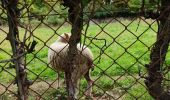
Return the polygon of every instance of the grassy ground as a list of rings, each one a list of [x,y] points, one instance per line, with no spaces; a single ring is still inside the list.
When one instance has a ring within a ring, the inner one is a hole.
[[[95,81],[93,89],[93,95],[95,99],[106,99],[113,98],[123,100],[131,100],[135,99],[146,100],[153,100],[146,91],[144,83],[144,79],[141,79],[138,74],[140,68],[143,75],[146,71],[143,65],[149,63],[150,50],[156,38],[156,33],[153,31],[157,31],[157,27],[156,23],[151,20],[147,20],[147,23],[141,20],[141,22],[137,31],[138,20],[130,20],[118,19],[124,24],[121,24],[117,21],[109,19],[104,22],[98,23],[98,21],[91,22],[89,28],[87,32],[87,36],[94,37],[98,38],[92,40],[89,38],[86,39],[86,43],[92,51],[95,59],[93,64],[97,65],[91,73],[92,77]],[[47,57],[48,47],[56,40],[58,36],[57,34],[61,34],[65,32],[70,32],[71,27],[67,22],[62,26],[57,26],[50,28],[44,25],[38,26],[34,25],[33,30],[34,40],[39,41],[35,49],[35,52],[26,56],[27,60],[27,70],[29,79],[42,82],[46,81],[47,87],[52,83],[50,82],[57,80],[57,76],[55,71],[48,67],[47,61]],[[7,87],[14,81],[15,72],[13,69],[9,69],[9,63],[5,64],[0,64],[0,86],[3,85]],[[4,40],[6,36],[5,32],[0,31],[1,35],[0,36],[0,60],[11,58],[8,54],[3,51],[5,51],[11,54],[11,49],[8,41]],[[54,97],[55,93],[57,93],[53,87],[49,87],[48,93],[43,93],[47,88],[44,88],[45,85],[37,86],[38,83],[35,83],[32,87],[38,87],[41,89],[37,89],[33,88],[37,92],[42,93],[43,97],[50,100],[51,97]],[[82,78],[80,87],[82,91],[85,91],[86,81]],[[8,92],[2,93],[6,90],[1,90],[1,95],[0,100],[3,96],[8,95]],[[103,46],[104,53],[100,56],[100,51]],[[19,32],[23,35],[24,34],[24,30],[20,28]],[[6,31],[8,30],[6,27],[1,28]],[[104,40],[106,41],[106,45],[104,46],[105,43]],[[148,24],[154,23],[149,26]],[[98,61],[101,56],[100,62]],[[30,99],[34,99],[32,96]],[[64,76],[62,73],[62,77]]]

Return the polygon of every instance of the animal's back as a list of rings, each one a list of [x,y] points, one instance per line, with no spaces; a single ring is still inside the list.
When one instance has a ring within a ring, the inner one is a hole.
[[[91,51],[86,45],[78,44],[77,47],[80,52],[80,56],[82,54],[85,59],[87,59],[87,65],[90,67],[92,67],[93,59],[93,53]]]
[[[64,67],[66,63],[66,60],[67,52],[69,44],[64,43],[60,42],[57,42],[53,43],[50,47],[50,48],[48,52],[48,60],[50,61],[48,61],[52,67],[56,70],[60,71],[64,71]],[[88,66],[90,70],[90,67],[92,67],[93,55],[90,49],[85,46],[83,46],[80,44],[78,44],[77,47],[78,51],[79,51],[76,59],[76,63],[80,68],[78,69],[82,71],[79,72],[83,71],[82,72],[86,71],[82,67]]]
[[[50,44],[50,48],[48,52],[48,62],[55,70],[60,71],[64,71],[64,64],[63,66],[65,58],[67,54],[68,44],[60,42],[56,42],[54,43],[51,45]]]

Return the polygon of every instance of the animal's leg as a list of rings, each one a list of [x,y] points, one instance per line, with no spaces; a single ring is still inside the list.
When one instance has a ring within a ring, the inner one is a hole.
[[[57,88],[60,88],[60,73],[61,72],[57,71],[58,76],[57,77]]]
[[[89,73],[89,69],[86,74],[84,76],[88,84],[87,89],[88,89],[86,93],[85,94],[89,97],[91,97],[92,89],[93,80],[91,80]]]

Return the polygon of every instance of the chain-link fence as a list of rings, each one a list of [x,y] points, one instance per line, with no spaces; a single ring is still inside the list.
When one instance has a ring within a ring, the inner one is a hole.
[[[62,100],[69,99],[71,100],[76,98],[82,100],[86,99],[99,100],[131,100],[135,99],[146,100],[152,100],[156,99],[165,100],[169,100],[170,97],[169,92],[169,56],[170,56],[168,48],[169,42],[169,28],[169,20],[170,2],[166,0],[81,0],[1,0],[0,15],[0,100],[10,100],[14,99],[25,100]]]

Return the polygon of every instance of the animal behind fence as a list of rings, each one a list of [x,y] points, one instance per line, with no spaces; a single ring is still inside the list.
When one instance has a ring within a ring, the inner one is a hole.
[[[92,88],[92,82],[93,82],[90,77],[89,72],[92,67],[93,69],[93,55],[90,49],[87,46],[79,44],[77,44],[78,55],[76,57],[76,66],[71,74],[72,76],[72,80],[74,87],[77,87],[79,83],[79,79],[80,79],[83,75],[88,83],[87,89],[88,89],[86,94],[89,98],[91,96]],[[60,71],[64,72],[66,67],[65,62],[66,62],[65,59],[66,58],[69,45],[68,42],[70,38],[70,33],[63,33],[57,40],[57,41],[52,44],[49,49],[48,54],[48,59],[49,63],[56,71]],[[78,93],[77,89],[76,91],[75,98]]]

